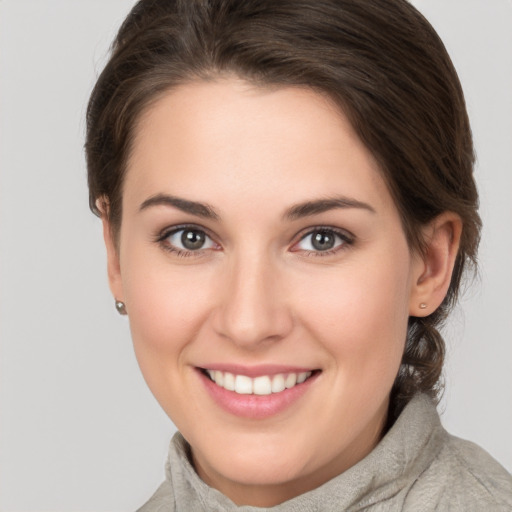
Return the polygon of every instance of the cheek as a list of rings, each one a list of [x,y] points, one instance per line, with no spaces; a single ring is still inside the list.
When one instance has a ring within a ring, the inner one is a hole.
[[[379,258],[366,264],[348,265],[344,268],[325,275],[309,283],[308,293],[301,307],[306,326],[316,339],[320,340],[333,357],[335,364],[345,366],[345,371],[339,375],[365,375],[365,378],[394,377],[402,356],[407,331],[409,292],[408,256],[395,258],[390,256],[386,258]],[[359,382],[356,377],[352,382]]]
[[[124,250],[125,258],[122,262],[123,290],[127,306],[134,348],[140,367],[150,387],[154,388],[150,381],[155,382],[162,379],[169,379],[179,366],[180,359],[208,312],[208,306],[211,302],[209,280],[209,276],[202,272],[200,267],[170,265],[165,255],[128,242]]]
[[[153,346],[155,350],[161,351],[174,350],[181,345],[185,344],[201,322],[202,318],[208,314],[209,290],[207,285],[203,282],[201,286],[197,286],[201,279],[187,279],[177,273],[161,273],[156,270],[143,276],[132,276],[126,291],[126,296],[129,307],[129,316],[134,342],[142,343]]]
[[[162,407],[175,423],[180,419],[200,414],[191,403],[190,397],[186,398],[183,392],[183,383],[190,380],[190,368],[186,364],[188,351],[207,315],[210,300],[208,286],[198,286],[199,276],[195,279],[187,278],[183,272],[170,272],[168,265],[161,269],[156,265],[145,265],[137,268],[137,273],[128,273],[126,281],[126,299],[129,306],[129,318],[134,350],[142,374],[149,388]]]

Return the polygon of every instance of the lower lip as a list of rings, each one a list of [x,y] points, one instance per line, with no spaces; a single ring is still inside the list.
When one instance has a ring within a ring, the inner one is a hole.
[[[269,395],[239,394],[233,391],[229,391],[219,386],[206,376],[199,368],[197,372],[207,391],[216,403],[216,404],[229,413],[241,417],[253,419],[265,419],[280,413],[299,400],[310,388],[318,376],[319,372],[316,372],[304,382],[293,387],[282,391],[278,393],[273,393]]]

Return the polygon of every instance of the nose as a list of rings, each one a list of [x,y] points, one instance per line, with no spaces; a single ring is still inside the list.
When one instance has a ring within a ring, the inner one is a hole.
[[[241,258],[228,264],[223,280],[219,303],[214,315],[214,328],[219,335],[229,339],[237,345],[246,349],[255,350],[286,337],[292,329],[293,319],[287,300],[283,277],[279,271],[278,265],[274,264],[267,258],[256,255]]]

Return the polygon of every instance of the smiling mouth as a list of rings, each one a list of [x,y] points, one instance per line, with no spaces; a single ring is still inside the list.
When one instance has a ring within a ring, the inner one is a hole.
[[[239,394],[246,395],[257,395],[261,396],[279,393],[287,389],[293,388],[302,384],[316,374],[321,370],[315,370],[303,372],[290,372],[273,375],[264,375],[253,378],[246,376],[218,370],[201,369],[202,373],[218,386],[228,391],[232,391]]]

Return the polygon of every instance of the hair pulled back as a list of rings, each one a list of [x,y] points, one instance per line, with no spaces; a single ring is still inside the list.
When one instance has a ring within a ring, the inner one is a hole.
[[[144,110],[164,93],[181,84],[196,80],[210,80],[223,75],[236,75],[256,84],[309,87],[333,99],[351,122],[357,134],[376,159],[397,206],[410,247],[422,252],[420,228],[444,211],[457,213],[463,221],[461,242],[447,296],[441,306],[428,317],[410,317],[403,360],[392,391],[393,417],[416,392],[423,391],[436,398],[441,389],[440,382],[445,346],[438,329],[456,299],[465,267],[475,263],[480,229],[477,192],[473,176],[474,156],[471,133],[461,86],[446,49],[434,30],[419,12],[404,0],[141,0],[133,8],[121,27],[113,44],[110,59],[96,83],[87,110],[86,152],[91,210],[98,215],[107,214],[116,238],[121,222],[123,180],[137,122]],[[97,204],[98,198],[105,206],[102,213]]]

